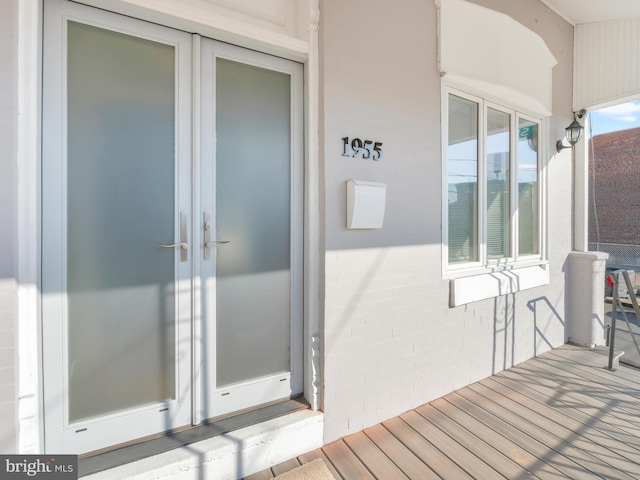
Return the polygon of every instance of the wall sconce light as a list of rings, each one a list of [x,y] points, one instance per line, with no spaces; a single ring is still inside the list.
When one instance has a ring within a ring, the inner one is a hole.
[[[576,120],[583,117],[587,112],[583,109],[578,112],[574,112],[574,119],[571,123],[565,130],[565,137],[569,144],[568,146],[564,146],[562,139],[557,141],[556,146],[557,153],[558,152],[565,148],[572,148],[580,139],[582,135],[584,127]]]

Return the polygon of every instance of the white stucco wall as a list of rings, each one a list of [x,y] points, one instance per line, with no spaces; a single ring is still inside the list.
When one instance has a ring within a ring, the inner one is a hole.
[[[17,333],[17,226],[17,93],[17,16],[18,0],[5,0],[0,3],[0,79],[0,453],[14,453],[17,449],[17,351],[16,345]]]
[[[442,215],[440,99],[441,81],[437,68],[436,5],[430,1],[385,2],[325,0],[321,4],[321,135],[325,180],[325,242],[324,401],[326,442],[376,423],[528,359],[565,341],[565,280],[567,256],[571,249],[571,157],[567,150],[557,156],[553,147],[571,118],[572,27],[538,1],[513,2],[486,0],[474,2],[506,12],[542,37],[558,62],[553,71],[552,117],[549,122],[547,159],[548,221],[550,285],[449,309],[449,286],[442,274],[441,231]],[[346,179],[377,181],[387,184],[387,206],[383,228],[376,230],[346,230]],[[378,162],[342,156],[342,137],[346,136],[383,142],[384,158]]]

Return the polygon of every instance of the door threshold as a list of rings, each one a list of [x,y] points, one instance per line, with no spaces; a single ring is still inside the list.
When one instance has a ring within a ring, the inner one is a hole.
[[[309,404],[301,397],[299,397],[257,407],[234,414],[209,420],[200,425],[163,435],[156,438],[144,440],[133,444],[129,443],[106,451],[101,451],[81,456],[79,462],[79,477],[93,478],[96,473],[101,478],[100,472],[110,475],[116,474],[112,469],[119,469],[131,465],[136,472],[140,469],[132,466],[147,458],[161,455],[175,450],[182,449],[200,451],[200,448],[193,449],[196,445],[218,437],[233,439],[234,435],[229,434],[240,430],[299,412],[309,411]],[[159,461],[156,467],[162,467],[162,459]]]

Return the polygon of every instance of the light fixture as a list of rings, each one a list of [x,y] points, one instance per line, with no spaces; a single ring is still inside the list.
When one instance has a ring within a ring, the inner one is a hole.
[[[563,145],[563,140],[558,140],[556,144],[557,153],[558,152],[565,148],[572,148],[580,139],[582,135],[584,128],[576,119],[581,118],[587,113],[584,109],[578,112],[574,112],[574,119],[571,123],[565,130],[565,137],[569,144],[568,146]]]

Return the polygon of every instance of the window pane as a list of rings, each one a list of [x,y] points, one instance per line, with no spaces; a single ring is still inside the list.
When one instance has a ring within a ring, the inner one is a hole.
[[[517,153],[518,204],[518,225],[519,231],[518,238],[519,244],[518,249],[519,255],[528,255],[540,253],[539,248],[538,178],[538,156],[537,152],[538,140],[538,125],[525,119],[519,119],[519,131]]]
[[[478,190],[478,104],[450,94],[448,108],[449,112],[448,135],[448,251],[449,263],[456,263],[474,261],[478,260],[477,218]]]
[[[487,115],[487,138],[486,145],[487,165],[486,170],[487,190],[487,258],[494,259],[510,256],[510,115],[506,113],[489,108]]]

